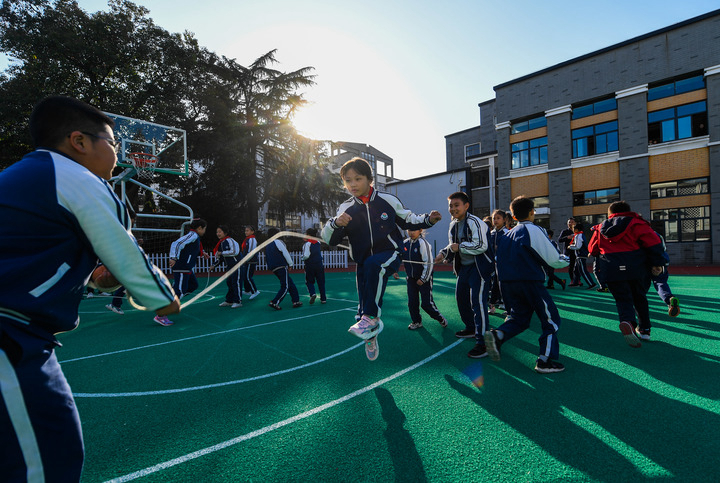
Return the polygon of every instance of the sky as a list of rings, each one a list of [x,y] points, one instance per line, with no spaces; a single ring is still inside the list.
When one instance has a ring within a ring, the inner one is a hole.
[[[269,0],[255,1],[203,0],[135,0],[146,7],[155,23],[169,32],[192,31],[202,46],[247,66],[270,50],[277,49],[278,70],[287,72],[313,66],[316,84],[302,91],[309,103],[296,116],[295,125],[301,133],[314,139],[355,142],[372,145],[394,160],[395,177],[407,179],[445,171],[445,136],[480,124],[478,103],[494,98],[493,86],[719,8],[717,0],[651,1],[606,0],[602,2],[516,0],[512,2],[489,0],[345,0]],[[80,7],[89,12],[108,9],[106,0],[77,0]],[[7,59],[0,58],[0,69],[7,66]]]

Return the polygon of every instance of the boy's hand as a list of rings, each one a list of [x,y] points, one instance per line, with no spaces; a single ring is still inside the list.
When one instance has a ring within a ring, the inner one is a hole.
[[[442,217],[441,213],[436,210],[432,210],[430,214],[429,220],[433,225],[442,219]]]
[[[458,243],[454,243],[450,245],[450,247],[451,251],[456,252],[460,251],[459,250],[459,245]]]
[[[424,282],[421,280],[417,280],[417,285],[420,286],[424,285]]]
[[[169,258],[169,267],[171,268],[175,265],[176,261],[176,260],[171,258],[170,260]]]
[[[344,213],[339,216],[335,219],[335,224],[338,226],[343,226],[341,227],[347,226],[352,219],[352,217],[348,214],[344,212]]]
[[[653,276],[657,276],[661,274],[663,271],[663,267],[659,266],[655,266],[651,268],[651,272]]]
[[[392,275],[395,280],[399,280],[400,277],[398,273],[396,272],[394,272],[393,275]]]
[[[155,311],[158,316],[163,316],[178,313],[180,312],[180,301],[176,296],[172,303]]]
[[[443,254],[439,254],[435,257],[434,262],[435,263],[440,263],[444,261],[444,257]]]

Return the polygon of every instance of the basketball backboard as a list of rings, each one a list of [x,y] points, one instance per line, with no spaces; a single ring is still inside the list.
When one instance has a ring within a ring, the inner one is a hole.
[[[147,121],[132,118],[105,112],[115,123],[114,131],[115,137],[121,141],[121,148],[118,154],[118,166],[129,168],[133,167],[131,160],[133,153],[147,153],[157,157],[157,164],[154,169],[154,173],[163,173],[186,176],[189,174],[188,167],[186,134],[184,130]]]

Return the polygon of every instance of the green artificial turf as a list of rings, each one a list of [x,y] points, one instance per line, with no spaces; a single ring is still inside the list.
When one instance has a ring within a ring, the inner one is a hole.
[[[435,302],[451,324],[445,329],[425,315],[423,330],[409,331],[404,280],[389,281],[382,316],[386,326],[379,338],[380,356],[374,363],[367,360],[360,340],[347,333],[357,306],[353,273],[328,273],[328,303],[309,305],[301,274],[293,274],[305,305],[293,310],[287,297],[280,312],[266,306],[277,288],[277,280],[269,274],[255,277],[262,294],[239,309],[220,308],[224,285],[172,318],[176,324],[167,328],[152,322],[152,314],[125,307],[124,317],[105,310],[107,299],[95,298],[81,302],[81,327],[62,336],[58,357],[76,396],[86,443],[85,483],[138,477],[143,481],[486,481],[490,482],[623,481],[717,481],[720,435],[720,287],[715,276],[673,276],[669,281],[681,304],[681,316],[672,319],[654,291],[648,294],[653,322],[652,341],[634,350],[620,336],[612,295],[578,288],[551,291],[563,317],[559,336],[565,372],[543,376],[533,371],[540,328],[536,319],[529,330],[504,345],[500,362],[467,358],[474,341],[455,339],[454,332],[462,328],[454,301],[454,276],[448,272],[438,272],[434,285]],[[503,318],[493,315],[491,325],[498,326]]]

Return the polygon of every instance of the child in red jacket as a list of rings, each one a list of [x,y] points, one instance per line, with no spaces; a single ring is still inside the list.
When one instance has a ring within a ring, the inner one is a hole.
[[[619,201],[611,204],[608,210],[608,218],[598,229],[594,230],[589,245],[589,252],[597,258],[598,268],[602,271],[608,287],[616,302],[620,323],[620,329],[627,343],[632,347],[641,347],[640,339],[649,340],[651,326],[648,303],[646,293],[649,287],[651,274],[660,273],[665,263],[663,256],[663,247],[660,239],[646,220],[636,213],[631,211],[629,204],[624,201]]]

